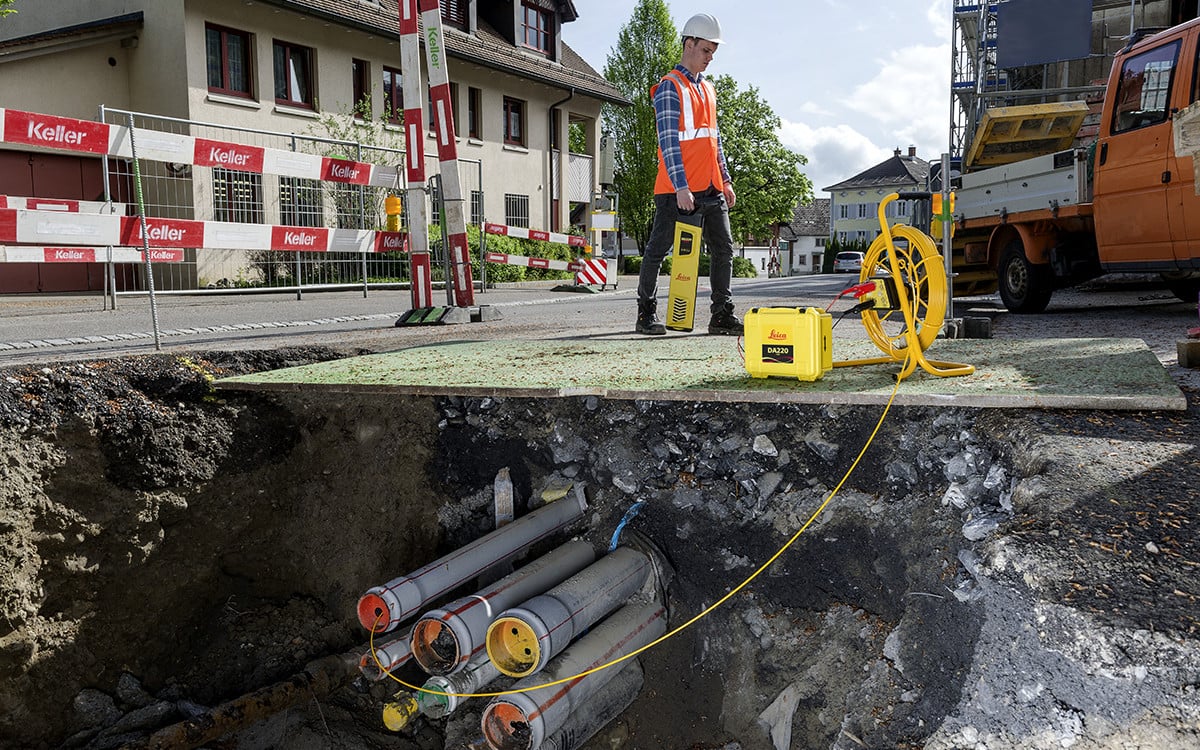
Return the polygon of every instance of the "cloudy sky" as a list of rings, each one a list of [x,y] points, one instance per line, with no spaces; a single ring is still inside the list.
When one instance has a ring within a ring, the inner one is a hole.
[[[894,148],[915,145],[921,158],[935,161],[948,149],[951,0],[892,0],[887,3],[847,2],[843,0],[693,0],[666,0],[678,29],[695,12],[709,12],[721,21],[724,40],[708,72],[731,75],[743,89],[753,84],[782,120],[780,141],[809,158],[804,170],[813,183],[816,197],[829,197],[821,189],[847,178],[891,156]],[[622,27],[629,22],[636,0],[573,0],[580,18],[564,27],[563,40],[601,73]]]

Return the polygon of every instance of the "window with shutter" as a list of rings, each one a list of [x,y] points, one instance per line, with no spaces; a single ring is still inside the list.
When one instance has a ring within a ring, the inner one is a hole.
[[[469,17],[468,8],[468,4],[469,0],[441,0],[441,12],[443,20],[446,24],[453,26],[462,30],[467,30]]]

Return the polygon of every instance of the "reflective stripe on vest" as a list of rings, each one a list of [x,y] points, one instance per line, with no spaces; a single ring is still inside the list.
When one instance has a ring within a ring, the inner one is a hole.
[[[692,101],[691,84],[677,71],[673,70],[666,75],[675,81],[680,94],[681,104],[681,126],[679,132],[679,139],[681,143],[699,138],[715,137],[716,131],[707,127],[697,128],[695,124],[695,107]],[[715,90],[706,79],[699,84],[702,96],[715,100]],[[707,107],[707,102],[702,100],[699,104]]]

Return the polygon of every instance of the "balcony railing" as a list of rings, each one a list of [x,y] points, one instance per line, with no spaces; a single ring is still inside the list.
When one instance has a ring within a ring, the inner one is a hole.
[[[583,154],[569,153],[568,158],[567,191],[567,201],[574,203],[586,203],[591,202],[595,187],[594,158]],[[555,150],[552,154],[552,199],[559,199],[559,174],[561,158],[561,152]]]

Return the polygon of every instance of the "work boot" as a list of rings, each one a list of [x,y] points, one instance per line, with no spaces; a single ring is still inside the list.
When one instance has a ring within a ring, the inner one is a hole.
[[[638,314],[635,329],[637,333],[647,335],[664,335],[666,332],[665,325],[657,318],[656,311],[656,300],[647,301],[638,300]]]
[[[732,304],[726,304],[723,308],[713,313],[708,326],[708,333],[715,335],[727,335],[740,336],[744,333],[743,323],[734,315]]]

